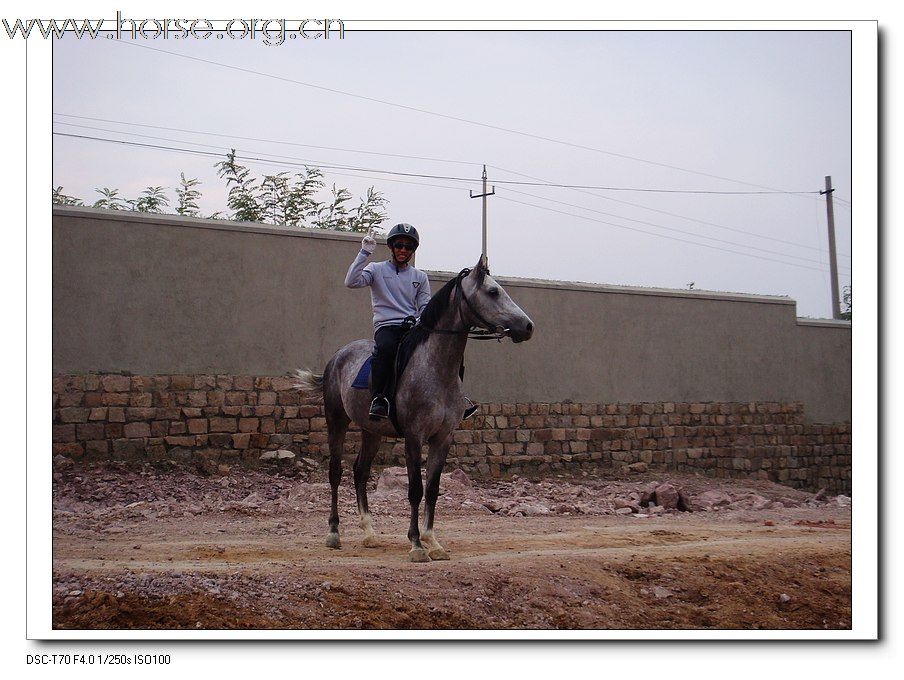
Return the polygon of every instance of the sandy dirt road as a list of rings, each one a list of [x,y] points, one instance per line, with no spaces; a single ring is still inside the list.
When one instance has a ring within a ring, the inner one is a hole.
[[[372,504],[380,546],[366,549],[357,525],[350,478],[342,480],[342,550],[329,550],[324,543],[329,488],[318,472],[292,477],[244,471],[209,478],[185,471],[137,471],[107,466],[57,471],[54,484],[53,623],[60,629],[845,629],[851,626],[850,505],[762,482],[744,483],[661,475],[616,479],[601,474],[576,478],[452,483],[438,503],[437,537],[451,553],[451,560],[419,564],[407,562],[407,502],[399,488],[373,494]],[[618,508],[666,479],[689,495],[717,489],[733,500],[708,513],[634,508],[630,514],[615,514]]]

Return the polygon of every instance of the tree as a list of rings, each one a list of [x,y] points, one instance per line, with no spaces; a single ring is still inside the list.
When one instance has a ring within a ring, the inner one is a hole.
[[[202,183],[196,178],[190,179],[186,179],[184,172],[180,172],[180,186],[176,190],[178,202],[176,209],[177,214],[185,216],[198,217],[200,213],[197,201],[201,196],[201,192],[194,188]]]
[[[118,196],[118,190],[105,187],[103,189],[94,189],[103,196],[92,205],[93,208],[102,208],[112,210],[127,210],[128,203]]]
[[[852,321],[852,285],[843,286],[842,303],[842,310],[840,314],[840,318],[845,320]]]
[[[169,205],[169,200],[165,195],[163,187],[147,187],[140,195],[137,199],[130,199],[126,201],[135,211],[147,213],[163,213],[162,208]]]
[[[58,186],[53,189],[52,196],[52,203],[56,205],[64,205],[83,206],[84,204],[82,200],[65,194],[62,192],[63,186]]]
[[[233,213],[225,215],[219,211],[207,216],[207,219],[226,219],[364,233],[372,228],[376,231],[386,217],[387,199],[371,186],[353,209],[349,204],[353,194],[347,189],[332,185],[330,202],[317,201],[317,192],[324,188],[323,174],[319,169],[306,167],[292,176],[285,172],[265,176],[259,181],[250,170],[238,162],[235,149],[231,149],[224,160],[215,164],[219,177],[225,179],[228,189],[227,206]],[[103,196],[91,207],[161,214],[170,203],[163,187],[147,187],[136,200],[119,198],[118,190],[106,188],[96,190]],[[196,187],[201,184],[199,180],[186,178],[184,172],[180,172],[180,184],[176,189],[177,205],[175,210],[178,215],[201,217],[198,201],[202,194]],[[83,205],[80,199],[63,194],[61,185],[53,189],[53,204]]]
[[[381,192],[377,191],[372,187],[368,187],[366,197],[361,202],[357,208],[355,214],[349,220],[349,230],[353,232],[366,233],[371,227],[375,228],[385,221],[387,216],[385,212],[386,201]]]
[[[235,149],[231,149],[224,161],[219,162],[215,166],[218,170],[218,177],[225,178],[229,189],[227,206],[234,211],[233,219],[239,221],[264,222],[264,209],[255,196],[255,192],[260,188],[250,176],[250,171],[236,162]]]

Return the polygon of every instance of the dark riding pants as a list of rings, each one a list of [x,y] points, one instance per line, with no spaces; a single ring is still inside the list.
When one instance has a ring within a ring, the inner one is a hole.
[[[385,396],[392,376],[397,349],[405,332],[405,325],[385,325],[376,330],[374,339],[375,343],[371,368],[372,394],[376,396]]]

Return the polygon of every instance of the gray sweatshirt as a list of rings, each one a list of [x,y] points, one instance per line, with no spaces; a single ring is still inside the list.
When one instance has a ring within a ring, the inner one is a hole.
[[[385,325],[400,324],[408,315],[418,319],[432,296],[427,274],[409,264],[405,269],[397,270],[394,264],[388,260],[367,264],[368,254],[361,250],[350,266],[345,279],[345,285],[350,288],[358,288],[370,286],[373,310],[373,322],[375,330]]]

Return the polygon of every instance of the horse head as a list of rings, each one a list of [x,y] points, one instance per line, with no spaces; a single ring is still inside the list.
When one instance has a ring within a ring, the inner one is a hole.
[[[508,335],[516,344],[530,339],[533,332],[533,322],[525,313],[510,297],[500,284],[493,279],[489,272],[486,256],[482,255],[477,265],[461,280],[461,290],[466,304],[464,312],[469,316],[474,325],[501,336]]]

